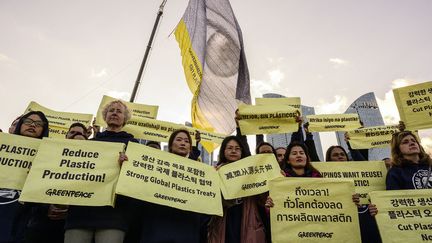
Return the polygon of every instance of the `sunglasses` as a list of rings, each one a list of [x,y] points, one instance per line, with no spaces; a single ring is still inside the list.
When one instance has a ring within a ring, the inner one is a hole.
[[[35,120],[37,121],[30,119],[32,118],[24,118],[22,123],[26,125],[29,125],[33,124],[37,127],[43,127],[45,123],[44,122],[40,120]]]

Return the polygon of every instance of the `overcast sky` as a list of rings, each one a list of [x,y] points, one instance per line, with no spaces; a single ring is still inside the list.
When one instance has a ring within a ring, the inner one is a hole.
[[[256,97],[268,92],[274,92],[289,96],[300,96],[304,105],[315,106],[317,113],[342,113],[352,101],[362,94],[373,91],[377,97],[387,125],[399,120],[391,91],[395,87],[432,80],[431,56],[432,44],[432,0],[401,1],[389,0],[331,0],[325,1],[313,0],[232,0],[231,4],[242,29],[251,78],[252,97]],[[144,51],[161,1],[147,0],[108,1],[96,0],[59,1],[55,0],[34,0],[30,1],[0,0],[0,98],[4,108],[0,121],[0,128],[6,131],[13,119],[24,111],[30,101],[35,101],[51,109],[70,112],[95,113],[103,94],[129,99]],[[136,102],[160,106],[158,119],[181,123],[190,119],[190,106],[191,96],[185,81],[178,44],[171,33],[182,16],[187,5],[187,0],[168,0],[162,20]],[[336,141],[333,134],[324,134],[324,150]],[[432,148],[431,131],[422,133],[423,143]]]

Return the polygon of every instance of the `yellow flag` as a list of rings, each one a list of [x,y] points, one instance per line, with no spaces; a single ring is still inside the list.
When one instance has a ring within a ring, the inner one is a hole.
[[[385,190],[385,183],[387,171],[384,161],[363,161],[361,162],[312,162],[313,166],[319,171],[324,178],[345,179],[351,179],[354,181],[355,189],[356,193],[360,193],[360,204],[368,204],[369,200],[368,193],[372,191],[381,190]]]
[[[350,242],[357,243],[361,242],[357,208],[351,199],[354,192],[354,185],[352,181],[340,179],[304,178],[281,178],[270,181],[270,196],[273,200],[274,206],[270,211],[272,242],[276,243],[295,242]]]
[[[412,130],[418,130],[423,129],[432,128],[432,81],[424,83],[408,86],[396,89],[393,90],[394,97],[398,108],[401,120],[405,123],[407,129]]]
[[[347,131],[356,129],[360,127],[361,125],[359,121],[359,117],[358,114],[323,114],[321,115],[310,115],[306,116],[309,123],[309,130],[312,132],[320,132],[341,131]]]
[[[259,155],[250,156],[241,160],[220,167],[218,171],[220,178],[222,191],[225,199],[232,199],[256,195],[269,191],[268,185],[268,181],[282,176],[280,168],[274,154],[257,154]]]
[[[21,190],[23,186],[29,171],[32,165],[32,161],[36,155],[41,140],[33,138],[3,133],[0,133],[0,187],[3,188]]]
[[[423,189],[421,190],[402,190],[380,191],[371,192],[370,195],[372,203],[376,205],[378,213],[375,217],[377,222],[381,238],[384,243],[389,242],[399,243],[416,242],[425,242],[432,241],[432,189]]]
[[[183,210],[207,214],[223,216],[218,176],[215,168],[208,165],[169,153],[151,148],[140,144],[129,143],[126,154],[129,160],[123,164],[116,190],[116,193],[128,196],[142,200]]]
[[[256,134],[269,134],[291,132],[298,130],[298,125],[296,122],[296,118],[299,114],[299,110],[289,106],[283,105],[264,105],[254,106],[250,105],[240,104],[239,107],[239,111],[240,117],[239,124],[241,132],[245,135]]]
[[[156,119],[158,112],[158,106],[148,105],[136,103],[126,102],[128,101],[122,101],[129,109],[131,113],[131,119],[136,118],[145,118]],[[102,112],[105,106],[111,102],[119,99],[104,95],[98,109],[96,117],[96,124],[100,126],[105,127],[107,126],[104,120],[103,121],[103,116]]]
[[[47,118],[49,122],[49,137],[54,138],[64,138],[70,126],[74,123],[79,122],[83,124],[87,127],[89,126],[92,120],[93,116],[92,114],[73,113],[67,112],[61,112],[52,110],[42,106],[36,102],[32,101],[28,106],[25,111],[25,113],[32,111],[40,111],[44,113]]]
[[[238,101],[251,104],[249,74],[244,51],[241,31],[228,0],[214,0],[210,1],[190,0],[187,8],[175,31],[175,35],[181,51],[182,63],[189,88],[193,95],[191,112],[193,126],[198,128],[217,133],[230,134],[235,130],[234,116]]]
[[[22,193],[19,201],[71,205],[96,206],[114,205],[114,187],[117,181],[120,168],[118,163],[119,153],[124,150],[124,144],[94,141],[62,139],[54,139],[44,138],[41,143],[32,167],[25,183]]]
[[[391,140],[393,134],[399,131],[398,125],[390,125],[386,126],[379,126],[363,128],[353,130],[348,132],[350,140],[349,139],[350,144],[353,149],[361,149],[378,148],[389,147]]]

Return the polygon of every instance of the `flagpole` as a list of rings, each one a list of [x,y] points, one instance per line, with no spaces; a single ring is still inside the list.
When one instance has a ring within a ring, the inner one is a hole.
[[[131,95],[130,102],[134,102],[138,88],[139,87],[143,72],[146,63],[148,58],[148,56],[152,47],[153,40],[161,17],[163,14],[163,10],[167,0],[163,0],[159,8],[155,22],[153,28],[150,38],[148,42],[146,50],[141,64],[133,90]]]

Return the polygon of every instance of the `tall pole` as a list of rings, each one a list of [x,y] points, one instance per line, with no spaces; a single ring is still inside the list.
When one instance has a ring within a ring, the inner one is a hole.
[[[152,32],[149,40],[147,46],[137,77],[133,90],[131,95],[130,102],[134,102],[138,88],[140,84],[144,68],[146,64],[148,57],[149,54],[152,47],[153,40],[161,17],[163,14],[163,10],[167,0],[163,0],[159,8]]]

